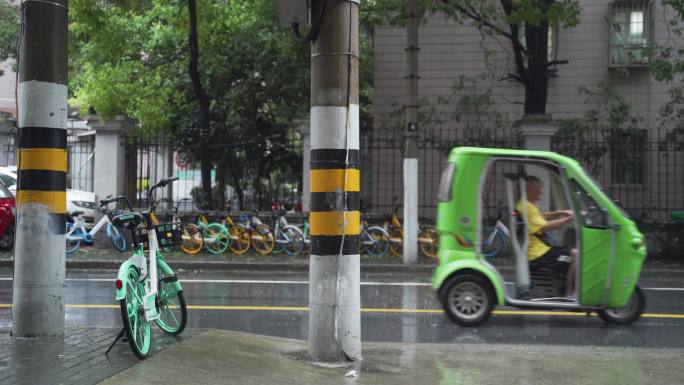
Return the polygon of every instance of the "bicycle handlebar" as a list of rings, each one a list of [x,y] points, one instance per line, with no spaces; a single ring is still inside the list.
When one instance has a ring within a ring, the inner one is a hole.
[[[131,204],[129,200],[126,196],[116,196],[118,197],[107,198],[103,200],[100,200],[100,208],[103,208],[114,202],[118,202],[122,201],[126,203],[130,210],[133,211],[132,205]]]
[[[151,187],[150,188],[148,192],[148,196],[150,201],[150,206],[151,210],[153,208],[155,204],[153,196],[154,190],[160,187],[164,187],[169,184],[179,179],[179,177],[178,176],[174,176],[169,178],[163,179],[155,184]]]

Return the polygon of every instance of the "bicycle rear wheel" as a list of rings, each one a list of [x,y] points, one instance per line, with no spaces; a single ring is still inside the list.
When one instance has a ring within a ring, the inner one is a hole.
[[[420,251],[426,256],[432,258],[436,258],[438,249],[439,238],[439,234],[437,230],[433,228],[427,228],[422,232],[421,232],[418,239]]]
[[[249,232],[243,228],[238,226],[234,226],[230,228],[230,234],[232,242],[230,246],[230,251],[236,254],[241,255],[245,254],[249,249],[251,244],[251,240]]]
[[[120,300],[120,307],[125,333],[130,346],[133,352],[138,358],[143,359],[147,358],[150,354],[151,338],[151,330],[149,321],[146,320],[143,302],[143,298],[145,294],[144,283],[139,281],[140,276],[136,267],[130,266],[128,272],[128,278],[125,289],[127,294],[124,299]]]
[[[192,224],[187,224],[182,226],[182,238],[183,242],[181,246],[182,251],[189,254],[196,254],[200,252],[204,246],[204,242],[201,230],[196,225]]]
[[[258,253],[262,255],[266,255],[272,252],[275,246],[275,239],[273,234],[267,226],[261,225],[255,228],[251,236],[252,244],[254,248]]]

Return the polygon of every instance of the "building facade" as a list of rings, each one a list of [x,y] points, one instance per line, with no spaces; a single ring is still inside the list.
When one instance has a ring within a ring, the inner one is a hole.
[[[684,158],[675,146],[666,144],[666,128],[661,126],[660,110],[670,99],[670,84],[656,81],[648,70],[649,60],[643,50],[654,42],[663,43],[672,38],[670,22],[675,14],[657,1],[631,1],[581,0],[580,24],[571,29],[553,28],[549,34],[549,59],[568,62],[554,67],[555,76],[549,80],[547,111],[561,128],[570,119],[605,118],[580,135],[571,130],[553,138],[552,149],[579,158],[610,195],[619,199],[633,216],[645,211],[660,220],[666,220],[670,211],[684,208]],[[514,124],[523,116],[524,91],[520,83],[505,79],[514,69],[510,41],[503,37],[495,38],[485,35],[467,22],[460,24],[440,14],[429,15],[419,31],[419,94],[422,110],[419,126],[422,142],[419,163],[419,194],[420,216],[433,218],[440,174],[449,149],[458,145],[476,145],[490,147],[522,147],[524,142]],[[403,105],[406,99],[406,32],[404,28],[384,27],[375,30],[375,71],[374,128],[365,136],[368,182],[366,198],[375,212],[390,212],[393,201],[402,201],[402,163]],[[629,130],[619,136],[606,137],[605,132],[616,97],[630,105],[628,111],[635,120],[622,122]]]

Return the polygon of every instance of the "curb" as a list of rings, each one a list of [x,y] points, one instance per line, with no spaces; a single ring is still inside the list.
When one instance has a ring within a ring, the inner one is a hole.
[[[211,261],[176,261],[170,260],[169,263],[174,269],[181,270],[229,271],[258,271],[299,272],[308,273],[310,266],[306,263],[261,262],[241,262],[227,261],[223,262]],[[391,264],[361,264],[361,269],[362,273],[404,273],[431,274],[434,269],[434,265],[413,265]],[[67,269],[89,269],[114,270],[118,269],[123,260],[67,260],[66,265]],[[13,260],[4,259],[0,261],[0,268],[13,268]]]
[[[213,271],[253,271],[274,272],[296,272],[309,273],[309,263],[289,262],[250,262],[228,261],[177,261],[172,260],[168,261],[175,269]],[[435,265],[420,264],[416,265],[405,265],[398,263],[361,263],[361,273],[431,274],[434,272]],[[66,260],[67,269],[117,270],[123,261],[117,258],[116,260]],[[684,274],[684,269],[660,268],[644,268],[641,274],[657,275],[662,274]],[[0,259],[0,268],[13,268],[13,259]],[[505,266],[494,266],[501,272],[509,273],[514,271],[513,267]]]

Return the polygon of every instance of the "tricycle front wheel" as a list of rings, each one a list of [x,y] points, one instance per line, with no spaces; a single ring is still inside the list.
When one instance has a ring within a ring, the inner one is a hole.
[[[454,322],[462,326],[467,326],[472,327],[481,325],[486,322],[491,315],[494,305],[494,294],[490,283],[484,278],[476,275],[462,274],[451,278],[444,284],[444,288],[441,292],[441,300],[445,311],[448,317]]]
[[[631,324],[640,318],[645,309],[646,301],[645,296],[639,286],[636,286],[633,293],[628,302],[625,306],[617,308],[608,308],[597,311],[599,317],[604,321],[608,323],[619,324]]]

